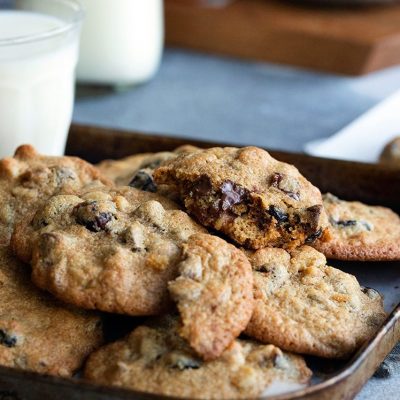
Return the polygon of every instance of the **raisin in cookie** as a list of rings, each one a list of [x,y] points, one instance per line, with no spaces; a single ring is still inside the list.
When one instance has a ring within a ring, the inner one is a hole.
[[[277,381],[306,384],[312,374],[300,356],[285,353],[273,345],[264,345],[246,340],[237,340],[215,361],[202,361],[177,333],[177,324],[172,321],[164,322],[154,326],[141,326],[136,329],[125,339],[104,347],[90,356],[85,369],[85,378],[102,385],[113,385],[155,394],[196,399],[233,399],[256,398],[265,393],[270,385]]]
[[[108,179],[104,178],[96,168],[82,160],[74,157],[51,157],[39,155],[31,145],[23,145],[17,149],[14,156],[0,160],[0,244],[8,244],[15,222],[22,221],[34,209],[45,203],[50,196],[63,192],[72,192],[90,184],[112,184]]]
[[[254,287],[255,307],[252,318],[245,332],[250,336],[266,343],[271,343],[289,351],[331,358],[346,358],[375,333],[386,317],[381,296],[374,290],[360,287],[355,277],[326,265],[325,256],[309,246],[303,246],[290,254],[282,249],[261,249],[249,256],[254,270]]]
[[[328,258],[344,260],[369,261],[400,260],[400,217],[388,208],[376,206],[370,206],[357,202],[349,202],[341,200],[331,194],[327,194],[323,196],[324,206],[330,221],[330,240],[323,242],[317,241],[312,245],[325,254]]]
[[[295,247],[306,242],[311,242],[324,235],[327,220],[323,212],[321,193],[300,174],[295,167],[275,160],[264,150],[255,147],[239,148],[214,148],[181,155],[165,163],[153,173],[157,183],[170,185],[179,195],[189,213],[204,225],[222,232],[246,248],[256,249],[268,246],[275,247]]]
[[[165,161],[175,158],[179,153],[194,152],[197,148],[189,145],[185,145],[177,148],[172,152],[144,153],[135,155],[119,160],[106,160],[98,164],[97,167],[101,172],[119,186],[124,186],[128,185],[146,191],[155,192],[159,190],[163,191],[164,187],[158,188],[152,177],[153,171]]]
[[[181,246],[192,234],[204,232],[186,213],[177,209],[176,204],[158,195],[127,187],[117,189],[102,187],[72,195],[61,195],[52,197],[45,206],[36,213],[30,223],[23,225],[16,229],[13,239],[13,246],[19,256],[25,260],[32,252],[32,280],[41,288],[49,291],[62,300],[84,308],[134,315],[153,315],[164,311],[169,305],[167,283],[176,277],[178,264],[181,256]]]
[[[70,376],[78,369],[89,354],[102,344],[102,330],[100,320],[96,315],[83,311],[67,308],[58,302],[46,293],[39,290],[32,284],[26,268],[13,258],[6,247],[2,246],[0,252],[0,365],[10,367],[33,371],[44,374]]]
[[[192,236],[184,247],[183,261],[179,265],[179,278],[169,283],[169,290],[173,298],[177,303],[182,322],[180,333],[189,343],[196,352],[206,360],[216,359],[248,325],[253,309],[253,285],[252,268],[245,254],[232,245],[217,237],[205,234]]]
[[[394,139],[386,145],[380,156],[380,162],[386,164],[400,167],[400,137],[397,137]]]

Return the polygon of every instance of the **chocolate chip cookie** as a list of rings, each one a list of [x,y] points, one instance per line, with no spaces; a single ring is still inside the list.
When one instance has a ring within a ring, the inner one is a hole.
[[[382,152],[380,156],[380,161],[381,163],[400,167],[400,136],[394,139],[386,145]]]
[[[253,283],[252,268],[245,254],[232,245],[217,237],[205,234],[193,235],[184,247],[183,260],[179,265],[179,277],[173,281],[169,283],[169,290],[178,307],[181,316],[182,326],[179,332],[189,343],[192,348],[205,360],[211,360],[219,357],[222,353],[245,328],[249,321],[254,307],[253,294]]]
[[[69,308],[61,304],[46,293],[39,290],[31,283],[26,267],[13,258],[6,247],[2,246],[0,252],[0,365],[10,367],[38,372],[38,373],[65,376],[70,376],[78,369],[89,354],[102,344],[102,329],[99,317],[94,314]]]
[[[15,222],[23,221],[32,211],[45,203],[48,198],[55,194],[63,192],[72,192],[90,184],[94,185],[111,184],[109,180],[104,178],[96,168],[82,160],[74,157],[51,157],[39,155],[31,145],[23,145],[17,149],[14,156],[0,160],[0,244],[8,245]]]
[[[344,260],[367,261],[387,261],[400,260],[400,217],[388,208],[377,206],[370,206],[357,202],[349,202],[341,200],[331,194],[327,194],[323,196],[324,206],[330,221],[330,239],[324,242],[316,241],[313,246],[325,254],[328,258]]]
[[[245,332],[250,336],[266,343],[270,343],[289,351],[331,358],[343,358],[350,355],[374,334],[386,318],[381,297],[375,290],[361,287],[355,277],[326,265],[325,256],[309,246],[303,246],[289,253],[282,249],[265,248],[249,255],[254,271],[254,287],[255,307],[252,318]]]
[[[200,359],[177,333],[177,324],[173,321],[163,322],[158,325],[138,327],[125,339],[104,347],[90,356],[85,369],[85,378],[100,385],[114,385],[154,394],[199,399],[233,399],[256,398],[266,393],[270,385],[277,381],[306,385],[312,373],[307,367],[303,359],[299,356],[285,353],[275,346],[259,344],[248,340],[237,340],[216,360],[207,362]]]
[[[244,247],[256,249],[268,246],[293,248],[304,243],[310,243],[323,236],[328,223],[323,211],[322,200],[319,190],[306,180],[295,167],[275,160],[264,150],[254,147],[244,148],[215,148],[183,154],[166,162],[153,173],[157,183],[170,185],[173,191],[177,191],[188,212],[202,224],[222,232]]]
[[[166,310],[170,304],[167,283],[177,277],[177,268],[181,255],[181,246],[192,234],[205,232],[203,228],[198,225],[185,213],[177,209],[176,204],[160,196],[128,187],[112,188],[102,187],[72,195],[60,195],[52,197],[45,206],[36,213],[30,223],[21,225],[13,237],[13,245],[20,257],[25,258],[32,254],[32,280],[41,288],[47,290],[63,301],[85,308],[134,315],[154,315]]]
[[[159,189],[153,179],[152,172],[165,161],[175,158],[178,154],[196,151],[196,147],[188,145],[184,145],[171,152],[146,153],[138,154],[119,160],[106,160],[98,164],[97,167],[101,172],[119,186],[129,186],[143,190],[153,192],[165,192],[163,184]]]

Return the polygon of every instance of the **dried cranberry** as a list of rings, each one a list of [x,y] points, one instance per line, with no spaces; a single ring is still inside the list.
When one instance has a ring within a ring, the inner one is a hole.
[[[129,184],[129,186],[134,188],[139,189],[144,191],[153,192],[153,193],[157,191],[157,186],[154,181],[152,175],[147,172],[144,170],[139,170],[132,179]]]
[[[84,202],[80,204],[75,207],[74,211],[76,218],[77,223],[84,226],[89,230],[93,232],[98,232],[106,229],[106,225],[112,220],[113,216],[112,212],[99,212],[97,201],[91,202]]]
[[[273,174],[270,181],[270,185],[274,187],[279,188],[279,185],[283,178],[282,174],[276,172],[276,173]]]

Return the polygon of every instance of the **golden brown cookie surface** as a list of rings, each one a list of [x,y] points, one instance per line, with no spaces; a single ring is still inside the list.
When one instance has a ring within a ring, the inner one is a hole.
[[[61,195],[52,197],[44,207],[36,213],[31,222],[23,226],[13,237],[13,243],[19,254],[28,255],[33,249],[32,266],[32,278],[35,284],[44,289],[49,291],[62,300],[84,308],[134,315],[152,315],[160,313],[170,305],[167,286],[168,281],[176,277],[178,264],[181,254],[181,246],[192,234],[204,231],[172,202],[156,194],[140,191],[129,187],[115,188],[102,187],[72,195]]]
[[[222,353],[245,328],[249,321],[254,307],[253,294],[253,283],[252,268],[245,254],[232,245],[217,237],[205,234],[197,234],[192,236],[184,247],[183,260],[179,265],[179,277],[169,283],[169,290],[173,298],[177,303],[182,322],[180,333],[203,359],[210,360],[219,357]]]
[[[187,344],[177,333],[177,323],[172,321],[156,326],[140,326],[125,339],[107,346],[94,353],[88,360],[85,370],[85,379],[104,385],[114,385],[155,394],[200,399],[238,399],[259,397],[273,382],[278,381],[306,384],[311,376],[311,372],[301,357],[283,352],[275,346],[258,344],[247,340],[237,340],[216,360],[206,362],[197,357]]]
[[[111,184],[96,168],[81,159],[73,157],[52,157],[39,155],[31,145],[23,145],[18,148],[14,156],[0,160],[0,198],[1,202],[0,213],[0,243],[7,245],[10,239],[14,223],[23,221],[28,214],[45,203],[49,197],[56,194],[73,192],[87,185],[94,185]]]
[[[8,249],[3,246],[0,251],[0,365],[52,375],[71,376],[82,364],[88,355],[102,343],[102,329],[99,317],[94,314],[63,305],[46,293],[39,290],[31,282],[27,268],[12,257]]]
[[[249,256],[254,270],[254,287],[255,307],[252,318],[245,332],[250,336],[266,343],[272,343],[286,350],[300,353],[332,358],[340,358],[349,356],[375,333],[386,317],[383,307],[382,297],[374,290],[360,287],[355,277],[327,265],[324,255],[309,246],[304,246],[289,253],[282,249],[261,249]]]
[[[195,151],[197,148],[189,145],[185,145],[179,147],[172,152],[144,153],[134,155],[118,160],[106,160],[98,164],[97,168],[117,185],[122,186],[128,185],[135,188],[151,192],[157,192],[170,197],[163,186],[158,187],[154,181],[152,175],[154,170],[166,161],[175,158],[178,154]]]
[[[400,217],[391,210],[387,208],[378,206],[371,206],[358,202],[350,202],[341,200],[331,194],[323,195],[324,207],[328,215],[330,223],[330,239],[324,242],[317,241],[312,245],[323,253],[329,258],[343,260],[366,261],[387,261],[400,260]]]
[[[171,190],[177,191],[188,212],[204,225],[219,230],[246,248],[258,249],[267,246],[292,248],[307,242],[311,242],[324,235],[324,230],[328,223],[322,207],[322,199],[319,190],[306,180],[295,167],[275,160],[264,150],[254,147],[245,148],[213,148],[180,155],[176,158],[166,162],[153,173],[157,183],[170,185]]]

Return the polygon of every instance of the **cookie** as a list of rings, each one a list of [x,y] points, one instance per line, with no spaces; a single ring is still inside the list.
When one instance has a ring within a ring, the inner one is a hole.
[[[380,161],[381,163],[400,167],[400,136],[395,138],[385,146],[380,156]]]
[[[377,206],[370,206],[357,202],[349,202],[341,200],[331,194],[327,194],[323,196],[325,209],[329,217],[330,223],[330,240],[323,242],[317,241],[312,245],[323,253],[329,258],[343,260],[368,261],[387,261],[400,260],[400,217],[388,208]]]
[[[6,247],[2,246],[0,252],[0,365],[15,368],[33,371],[43,374],[63,376],[70,376],[81,366],[88,355],[102,344],[102,329],[99,317],[94,314],[66,307],[58,302],[46,293],[39,290],[31,283],[26,267],[13,258]]]
[[[166,162],[153,173],[157,183],[170,185],[173,191],[177,191],[188,212],[202,224],[222,232],[239,244],[247,248],[256,249],[268,246],[273,247],[295,247],[304,243],[310,243],[320,237],[324,236],[325,228],[328,224],[323,211],[322,200],[319,190],[306,180],[295,167],[275,160],[264,150],[254,147],[244,148],[215,148],[183,154]]]
[[[210,360],[217,358],[247,326],[253,310],[253,285],[252,268],[245,254],[232,245],[217,237],[205,234],[193,235],[184,247],[183,260],[179,265],[179,277],[169,283],[169,290],[172,297],[177,303],[182,322],[180,333],[203,359]]]
[[[36,213],[30,223],[24,224],[16,228],[12,244],[19,257],[26,259],[32,253],[32,280],[41,288],[47,290],[63,301],[85,308],[132,315],[152,315],[165,311],[170,304],[167,283],[177,276],[177,265],[180,261],[182,244],[193,234],[205,232],[203,228],[198,225],[185,213],[179,210],[175,203],[155,194],[127,187],[117,188],[102,187],[72,195],[61,195],[52,197],[45,206]]]
[[[361,287],[355,277],[327,265],[325,256],[309,246],[304,246],[289,253],[282,249],[265,248],[251,254],[250,258],[254,271],[254,290],[255,306],[252,318],[245,332],[249,336],[266,343],[271,343],[285,350],[329,358],[344,358],[349,356],[365,342],[372,337],[386,318],[382,298],[375,290]]]
[[[185,145],[179,147],[172,152],[144,153],[138,154],[119,160],[106,160],[98,164],[97,167],[100,171],[117,185],[120,186],[126,186],[128,185],[145,191],[156,192],[158,188],[152,177],[152,172],[164,162],[175,157],[180,153],[191,152],[197,150],[195,146]]]
[[[72,157],[51,157],[39,155],[31,145],[23,145],[17,149],[14,156],[0,160],[0,244],[8,245],[15,222],[23,221],[28,214],[45,203],[48,198],[55,194],[63,192],[72,192],[86,185],[92,185],[111,184],[95,167],[78,158]]]
[[[274,382],[281,381],[303,385],[309,381],[311,374],[304,361],[300,356],[285,353],[275,346],[259,344],[248,340],[237,340],[215,361],[202,361],[178,334],[176,323],[170,321],[154,326],[141,326],[134,330],[127,338],[104,347],[90,356],[85,368],[85,378],[100,385],[113,385],[154,394],[196,399],[234,399],[255,398],[263,395]]]

